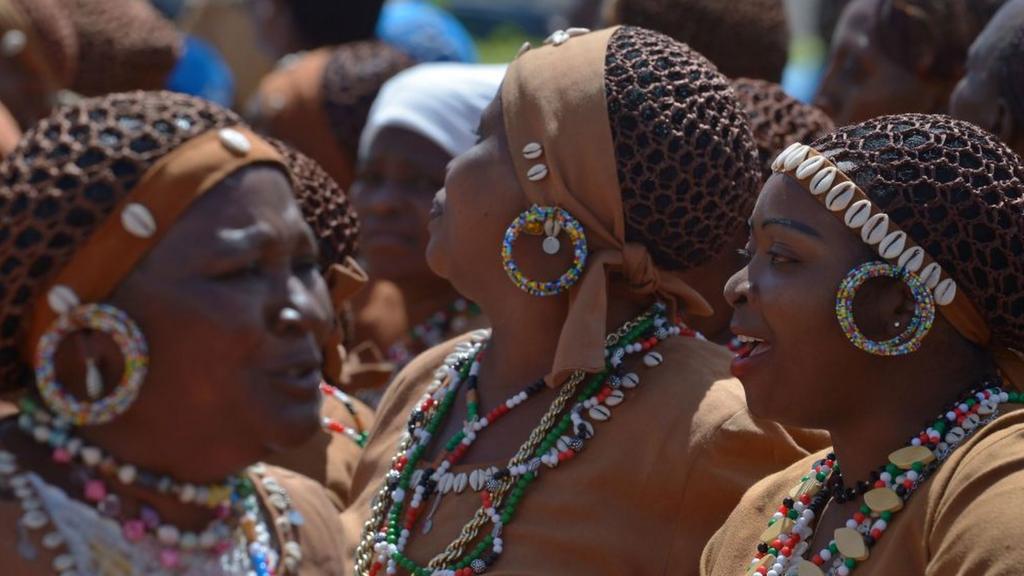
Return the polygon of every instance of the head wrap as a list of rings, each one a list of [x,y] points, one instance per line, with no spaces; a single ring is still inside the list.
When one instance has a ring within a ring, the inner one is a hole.
[[[802,102],[788,95],[780,85],[767,81],[744,78],[732,79],[732,85],[741,104],[748,116],[758,148],[763,169],[764,181],[772,175],[771,165],[776,156],[794,141],[809,142],[821,137],[832,131],[836,127],[830,117],[817,107]]]
[[[1006,0],[855,0],[875,2],[877,11],[876,32],[883,52],[907,69],[916,72],[925,54],[931,54],[930,66],[924,72],[930,76],[954,80],[962,77],[969,48],[974,40]]]
[[[79,48],[77,35],[65,8],[59,0],[0,0],[0,35],[14,30],[23,34],[24,45],[11,57],[19,58],[27,68],[47,81],[56,89],[67,87],[73,80],[77,66]]]
[[[343,187],[351,185],[360,135],[372,104],[384,82],[413,63],[408,57],[394,48],[377,41],[351,43],[335,48],[326,48],[307,53],[285,62],[262,81],[255,97],[251,114],[255,125],[273,136],[286,141],[314,159]]]
[[[183,35],[148,2],[117,0],[62,0],[71,19],[79,40],[79,58],[76,75],[71,89],[83,95],[90,96],[129,90],[153,90],[162,89],[180,57],[183,44]]]
[[[613,0],[610,18],[616,24],[639,26],[664,33],[704,55],[727,77],[750,77],[780,82],[788,55],[789,33],[783,0],[752,0],[734,1],[712,0]]]
[[[1024,386],[1024,365],[1018,352],[1024,346],[1024,162],[993,136],[971,124],[940,115],[908,114],[882,117],[843,128],[814,142],[811,147],[794,145],[781,154],[774,167],[796,178],[809,190],[820,190],[815,196],[846,222],[860,238],[872,241],[883,260],[905,266],[935,292],[939,311],[966,339],[991,350],[1007,377],[1019,387]],[[870,201],[870,210],[855,219],[850,213],[862,197]],[[841,198],[835,188],[849,186],[848,181],[855,185],[853,197]],[[923,259],[912,264],[915,245],[924,251]]]
[[[6,184],[0,191],[0,217],[6,224],[0,236],[0,267],[4,271],[0,290],[0,390],[23,386],[32,380],[29,364],[20,359],[30,358],[39,336],[60,310],[61,304],[98,302],[107,297],[194,200],[240,168],[255,163],[272,163],[288,172],[279,152],[245,128],[234,113],[193,97],[165,92],[134,92],[84,100],[59,109],[26,133],[14,152],[0,164],[0,176]]]
[[[693,314],[708,314],[711,307],[675,272],[704,264],[747,218],[761,175],[751,131],[727,82],[704,57],[663,35],[638,28],[624,27],[580,35],[567,33],[554,36],[553,45],[526,52],[510,65],[501,92],[505,127],[519,183],[529,203],[564,208],[583,224],[590,251],[586,272],[570,293],[571,303],[548,382],[557,385],[573,370],[598,371],[604,367],[608,273],[619,274],[633,294],[658,297]],[[526,176],[538,163],[545,166],[547,175],[538,180]],[[525,146],[540,145],[540,157],[527,152]]]
[[[476,131],[483,111],[496,96],[507,68],[502,65],[446,64],[421,64],[399,74],[385,84],[372,107],[360,140],[359,157],[365,157],[378,133],[386,127],[402,128],[420,135],[443,149],[453,158],[472,146],[476,139]]]
[[[463,25],[448,12],[430,3],[419,0],[399,0],[388,2],[382,9],[376,32],[377,38],[392,45],[405,53],[418,62],[463,62],[472,63],[477,61],[477,52],[473,38]]]

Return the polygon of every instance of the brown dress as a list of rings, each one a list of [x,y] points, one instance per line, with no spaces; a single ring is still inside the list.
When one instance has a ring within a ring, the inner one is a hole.
[[[665,360],[656,370],[636,369],[643,381],[607,422],[596,423],[596,434],[577,458],[551,471],[544,467],[502,535],[506,546],[499,560],[488,571],[488,575],[532,574],[585,575],[606,574],[696,574],[702,545],[724,519],[742,493],[756,481],[821,447],[823,438],[812,434],[796,438],[776,424],[755,421],[748,413],[740,383],[728,376],[729,352],[717,345],[690,338],[674,338],[659,346]],[[342,540],[349,558],[357,547],[371,502],[388,470],[411,409],[421,398],[438,366],[459,340],[454,340],[422,354],[397,376],[378,409],[378,419],[353,481],[351,506],[342,514]],[[468,489],[461,494],[445,496],[433,519],[433,530],[425,536],[418,529],[405,552],[422,564],[444,549],[480,505],[480,496]],[[476,466],[456,466],[453,471],[468,471]],[[343,574],[354,574],[352,565]]]
[[[1003,408],[1003,415],[987,425],[949,457],[894,517],[881,539],[871,550],[869,559],[858,564],[854,572],[855,576],[884,576],[907,575],[950,576],[1009,575],[1024,573],[1024,550],[1019,539],[1024,532],[1024,409],[1016,405]],[[725,523],[708,543],[701,559],[701,576],[736,576],[744,574],[755,553],[756,541],[767,525],[767,521],[798,481],[825,452],[811,456],[760,482],[750,489]]]

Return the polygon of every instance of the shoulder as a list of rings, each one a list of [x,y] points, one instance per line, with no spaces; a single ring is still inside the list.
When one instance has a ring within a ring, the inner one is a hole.
[[[301,551],[301,560],[299,574],[339,574],[345,565],[342,547],[337,540],[341,527],[336,510],[322,485],[298,473],[286,469],[264,464],[256,480],[262,484],[259,488],[265,506],[271,515],[274,528],[280,532],[283,525],[289,525],[294,532]],[[284,499],[298,515],[286,513],[287,506],[282,507],[276,495],[275,483],[283,491]]]

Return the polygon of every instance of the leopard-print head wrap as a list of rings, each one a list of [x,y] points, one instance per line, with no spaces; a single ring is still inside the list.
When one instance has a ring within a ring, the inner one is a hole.
[[[749,0],[737,1],[707,0],[613,0],[607,10],[606,17],[611,23],[641,27],[661,32],[688,45],[714,63],[723,74],[730,77],[753,77],[777,82],[781,80],[788,53],[789,35],[783,0]]]
[[[763,179],[767,180],[772,174],[772,162],[791,142],[811,142],[834,130],[835,126],[830,117],[817,107],[802,102],[788,95],[779,84],[767,81],[745,78],[732,79],[732,86],[749,119],[758,148],[763,170]]]
[[[810,145],[827,157],[868,195],[873,202],[951,275],[988,323],[994,341],[1018,350],[1024,348],[1024,161],[990,134],[969,123],[938,115],[906,114],[879,118],[842,128]]]
[[[76,74],[71,89],[87,97],[129,90],[158,90],[164,87],[181,54],[184,39],[174,24],[165,18],[148,2],[117,0],[62,0],[76,30],[80,48]]]
[[[3,280],[0,284],[0,391],[28,386],[32,381],[31,368],[21,360],[20,345],[29,329],[29,314],[45,288],[137,184],[142,176],[164,156],[206,132],[242,123],[234,113],[197,98],[169,92],[133,92],[88,99],[59,108],[26,133],[16,148],[0,165],[0,219],[6,224],[0,228],[0,268]]]
[[[685,45],[659,33],[635,27],[622,27],[611,37],[606,54],[605,91],[625,215],[627,241],[645,244],[657,266],[669,270],[685,270],[707,263],[747,221],[760,186],[761,166],[749,123],[728,81],[707,59]]]

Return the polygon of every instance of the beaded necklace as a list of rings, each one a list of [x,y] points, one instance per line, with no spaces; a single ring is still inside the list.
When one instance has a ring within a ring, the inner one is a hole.
[[[364,428],[350,396],[339,389],[323,381],[320,385],[320,390],[326,401],[335,401],[343,405],[352,417],[355,423],[355,427],[345,425],[332,418],[326,416],[322,417],[322,429],[331,434],[340,434],[349,438],[361,448],[365,446],[368,439],[368,433]]]
[[[248,556],[250,570],[257,576],[271,576],[278,557],[270,543],[269,532],[251,478],[257,478],[268,495],[268,500],[286,521],[275,523],[284,535],[286,572],[297,571],[301,553],[293,529],[302,523],[301,514],[291,509],[290,500],[283,488],[258,465],[221,483],[204,486],[175,482],[168,477],[157,475],[117,461],[112,456],[72,435],[69,426],[40,408],[27,397],[20,404],[22,410],[18,418],[18,428],[32,439],[53,449],[51,457],[55,463],[71,466],[77,457],[86,467],[79,476],[82,486],[82,501],[94,506],[98,518],[120,522],[120,532],[126,542],[134,544],[148,539],[159,544],[159,561],[163,569],[174,571],[183,567],[182,557],[195,551],[221,556],[236,543]],[[160,494],[176,496],[183,503],[214,509],[217,515],[206,528],[198,533],[183,531],[161,520],[153,507],[141,505],[136,516],[124,517],[119,497],[108,491],[106,484],[97,474],[115,477],[120,484],[138,486]],[[38,505],[41,499],[33,494],[27,474],[20,472],[14,454],[0,450],[0,486],[12,489],[26,511],[21,524],[36,530],[47,525],[51,520]],[[44,547],[56,550],[61,544],[47,545],[57,541],[57,537],[49,534],[43,540]],[[67,564],[66,559],[53,562],[57,572],[62,573],[71,568],[58,568]]]
[[[836,456],[831,454],[816,462],[783,502],[760,537],[757,552],[746,571],[747,576],[758,574],[765,576],[848,576],[858,564],[869,559],[871,549],[883,535],[893,517],[933,472],[972,434],[997,416],[1000,403],[1024,401],[1024,394],[1003,391],[997,384],[986,382],[983,386],[968,393],[924,430],[910,439],[907,446],[891,453],[888,462],[873,472],[869,481],[858,482],[856,488],[846,487]],[[828,545],[808,560],[804,556],[809,551],[814,522],[831,499],[840,502],[855,500],[859,495],[863,503],[842,528],[837,529]]]
[[[459,491],[466,486],[467,477],[448,473],[453,463],[459,460],[488,425],[543,389],[541,384],[533,383],[480,419],[475,391],[480,354],[488,338],[487,332],[476,333],[470,341],[459,345],[435,374],[435,380],[409,418],[407,434],[403,436],[384,483],[373,504],[372,513],[356,555],[356,573],[362,575],[395,574],[400,566],[412,574],[458,576],[483,573],[498,560],[504,549],[502,530],[513,518],[516,508],[544,464],[551,469],[575,457],[595,432],[590,420],[603,421],[610,417],[610,408],[618,405],[626,398],[621,390],[634,388],[641,382],[638,375],[621,371],[626,355],[644,353],[644,365],[651,369],[661,364],[663,357],[652,349],[661,341],[680,334],[696,336],[694,331],[667,322],[664,305],[659,304],[606,339],[606,370],[590,377],[578,371],[559,390],[558,395],[528,439],[504,468],[474,470],[467,478],[480,486],[481,506],[456,540],[424,567],[403,554],[426,500],[439,492],[449,483]],[[442,427],[463,383],[474,393],[467,393],[467,416],[462,430],[449,439],[434,466],[416,470],[435,433]],[[491,533],[478,540],[481,529],[490,523]]]
[[[403,366],[410,361],[418,352],[428,349],[441,343],[451,336],[465,331],[469,320],[480,315],[481,311],[477,305],[462,298],[458,298],[445,309],[437,311],[426,320],[410,329],[406,338],[392,345],[388,350],[386,355],[388,360],[399,366]]]

